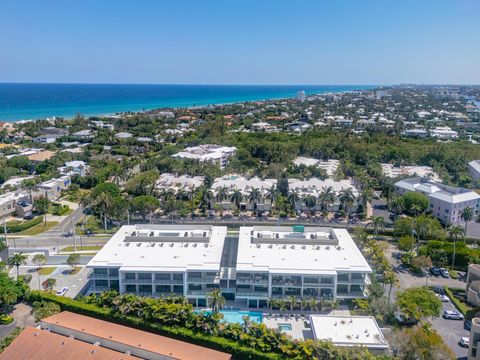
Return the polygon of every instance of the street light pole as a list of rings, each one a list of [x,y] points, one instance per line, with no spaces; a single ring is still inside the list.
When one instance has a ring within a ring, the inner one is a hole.
[[[74,253],[76,253],[76,244],[75,231],[74,220],[72,217],[72,229],[73,241],[74,249]]]

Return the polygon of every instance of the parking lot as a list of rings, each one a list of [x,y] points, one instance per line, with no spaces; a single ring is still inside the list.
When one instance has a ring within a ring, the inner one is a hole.
[[[461,288],[466,288],[464,273],[459,279],[445,278],[438,276],[432,276],[428,277],[415,275],[409,270],[401,265],[400,260],[395,257],[395,253],[398,251],[393,245],[389,244],[385,251],[387,258],[390,262],[399,280],[400,286],[392,291],[392,297],[396,291],[411,287],[422,286],[445,286]],[[468,349],[461,347],[458,343],[461,337],[470,337],[470,331],[465,328],[465,322],[458,320],[450,320],[439,317],[431,320],[433,326],[443,338],[445,342],[454,352],[458,359],[467,359]],[[450,302],[446,302],[441,304],[443,305],[443,310],[448,310],[455,309],[454,305]]]

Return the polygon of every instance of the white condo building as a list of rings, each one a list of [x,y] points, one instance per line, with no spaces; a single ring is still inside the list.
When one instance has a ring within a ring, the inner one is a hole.
[[[426,195],[429,201],[429,207],[427,211],[431,212],[432,216],[447,224],[450,223],[457,223],[461,222],[461,213],[467,206],[472,208],[477,215],[480,205],[480,195],[474,191],[469,189],[453,187],[434,182],[424,178],[414,178],[404,179],[395,183],[396,192],[402,195],[413,191],[422,193]]]
[[[116,289],[121,293],[134,293],[145,296],[159,296],[173,294],[184,296],[195,306],[207,307],[207,293],[219,288],[226,299],[251,308],[267,307],[268,299],[292,296],[299,298],[337,299],[365,297],[371,268],[346,230],[320,227],[280,226],[241,227],[238,236],[227,237],[227,227],[204,225],[155,225],[147,224],[123,226],[86,266],[91,269],[89,292],[100,292],[110,289]]]
[[[297,166],[303,165],[306,166],[313,166],[325,170],[328,176],[331,177],[335,174],[340,164],[340,161],[335,159],[323,160],[319,160],[314,158],[302,157],[298,157],[292,162]]]
[[[370,282],[369,275],[372,270],[351,237],[345,229],[335,229],[323,227],[283,226],[240,227],[236,269],[236,301],[243,301],[249,308],[266,307],[268,298],[285,298],[289,296],[294,296],[298,298],[325,298],[329,299],[366,297],[366,285]]]
[[[90,292],[99,292],[111,289],[116,289],[121,293],[134,293],[145,296],[159,296],[173,294],[187,297],[191,303],[197,306],[206,306],[206,294],[219,287],[220,281],[220,265],[227,228],[207,225],[134,225],[122,226],[119,230],[94,257],[86,267],[93,269],[91,274],[92,282]]]
[[[223,146],[217,145],[207,144],[191,147],[187,147],[182,151],[178,153],[173,155],[173,157],[184,159],[190,159],[197,160],[202,162],[206,161],[218,164],[222,169],[227,165],[229,157],[235,154],[237,149],[234,147]]]
[[[473,180],[479,180],[480,178],[480,160],[473,160],[468,163],[469,172]]]

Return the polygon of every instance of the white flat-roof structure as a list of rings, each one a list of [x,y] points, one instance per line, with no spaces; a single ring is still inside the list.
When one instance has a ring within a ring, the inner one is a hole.
[[[175,176],[174,174],[166,173],[162,173],[159,178],[156,185],[157,189],[170,189],[176,191],[180,189],[184,190],[188,190],[197,188],[203,185],[204,181],[204,176],[191,176],[187,175]]]
[[[396,192],[402,195],[408,192],[414,191],[423,193],[429,200],[429,208],[426,210],[431,212],[433,216],[446,223],[457,223],[461,222],[461,214],[464,208],[469,207],[473,209],[476,215],[480,207],[480,195],[472,190],[461,188],[457,188],[434,182],[424,178],[417,177],[415,178],[404,179],[395,183]]]
[[[346,347],[359,346],[365,347],[370,350],[379,351],[387,350],[389,346],[385,338],[374,317],[368,316],[341,316],[319,315],[310,315],[310,322],[315,340],[326,340],[330,341],[336,346]]]
[[[159,296],[167,294],[175,294],[188,297],[196,305],[206,305],[206,294],[214,289],[218,288],[220,275],[220,265],[227,227],[204,225],[166,225],[139,224],[122,226],[119,230],[86,266],[93,269],[93,283],[92,292],[98,292],[113,288],[117,289],[122,293],[135,293],[147,296]]]
[[[182,151],[172,156],[183,159],[186,158],[201,161],[205,161],[212,162],[218,164],[222,169],[226,166],[228,162],[228,158],[236,152],[237,148],[233,147],[224,146],[209,144],[191,147],[187,147]]]
[[[339,164],[340,166],[340,161],[335,159],[323,160],[319,160],[314,158],[304,157],[297,157],[293,162],[295,165],[300,166],[300,165],[311,166],[317,167],[325,170],[328,176],[333,176],[338,168]]]
[[[469,172],[471,176],[474,180],[479,180],[480,178],[480,160],[473,160],[468,163]]]
[[[442,139],[453,139],[458,138],[458,132],[453,130],[450,127],[446,126],[444,127],[437,127],[433,129],[430,130],[430,134],[432,137],[436,137]]]
[[[249,306],[253,307],[257,300],[260,308],[263,301],[272,297],[284,297],[292,295],[299,297],[330,298],[347,298],[364,297],[370,274],[372,270],[351,237],[345,229],[336,229],[325,227],[279,226],[240,227],[236,268],[237,290],[236,297],[246,299]]]
[[[431,167],[427,166],[396,166],[392,164],[384,163],[381,164],[383,173],[386,177],[391,178],[395,178],[403,176],[415,176],[427,178],[433,181],[437,182],[441,182],[441,179],[438,174],[435,173]]]

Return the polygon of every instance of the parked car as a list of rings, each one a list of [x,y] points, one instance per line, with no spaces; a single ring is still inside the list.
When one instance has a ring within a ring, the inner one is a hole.
[[[445,278],[449,278],[450,276],[449,271],[445,268],[440,268],[440,272],[441,276]]]
[[[440,269],[437,267],[430,267],[429,270],[431,274],[431,275],[436,276],[440,276],[441,274]]]
[[[449,302],[449,300],[448,296],[439,294],[435,294],[437,295],[435,296],[443,302]]]
[[[56,294],[58,296],[64,296],[68,290],[68,287],[63,287],[63,288],[57,291]]]
[[[71,231],[67,231],[69,232],[66,232],[62,235],[65,237],[71,237],[73,236],[73,232]]]
[[[395,312],[395,318],[400,325],[402,325],[409,326],[417,324],[418,321],[416,319],[407,317],[402,313],[397,312],[396,314]]]
[[[443,288],[438,286],[433,289],[436,294],[445,295],[446,295],[446,294]]]
[[[454,309],[450,310],[444,310],[443,314],[443,318],[453,320],[462,320],[464,319],[463,315],[456,310]]]
[[[460,346],[467,348],[469,347],[470,338],[468,337],[461,337],[459,343]]]

